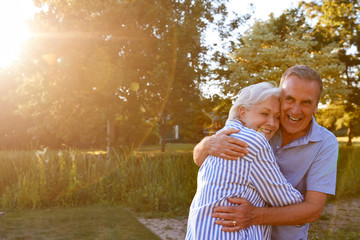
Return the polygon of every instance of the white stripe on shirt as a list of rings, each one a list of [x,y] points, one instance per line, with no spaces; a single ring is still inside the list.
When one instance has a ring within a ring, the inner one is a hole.
[[[221,231],[222,226],[214,224],[215,219],[211,215],[215,206],[229,206],[233,205],[226,200],[230,197],[242,197],[246,199],[255,206],[262,207],[269,205],[274,206],[283,206],[302,202],[303,198],[301,194],[289,184],[280,171],[269,143],[263,135],[243,126],[239,121],[228,120],[225,127],[222,129],[235,128],[242,130],[238,133],[232,135],[248,144],[250,153],[246,156],[235,161],[227,160],[209,155],[198,171],[197,190],[190,208],[187,233],[186,239],[206,240],[215,239],[222,239],[226,240],[239,239],[270,239],[271,231],[271,226],[255,225],[243,230],[235,232],[227,232]]]

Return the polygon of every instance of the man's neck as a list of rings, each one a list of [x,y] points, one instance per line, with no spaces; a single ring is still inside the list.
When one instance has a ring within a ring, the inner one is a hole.
[[[308,125],[303,131],[294,133],[289,133],[282,128],[281,127],[282,139],[282,147],[297,139],[302,137],[306,135],[308,132],[310,128],[312,121],[308,124]]]

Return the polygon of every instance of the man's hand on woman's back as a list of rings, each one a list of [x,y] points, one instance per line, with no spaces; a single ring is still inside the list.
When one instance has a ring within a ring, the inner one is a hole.
[[[194,155],[194,162],[200,167],[208,155],[219,157],[230,160],[236,160],[240,157],[244,156],[248,153],[247,144],[244,142],[236,138],[228,135],[239,132],[239,129],[232,128],[217,133],[211,136],[205,137],[201,142],[197,144],[194,150],[193,157]]]

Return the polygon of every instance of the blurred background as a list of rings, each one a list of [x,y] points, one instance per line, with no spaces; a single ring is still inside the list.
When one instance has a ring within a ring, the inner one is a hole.
[[[4,0],[1,4],[0,75],[1,106],[0,121],[0,146],[4,149],[16,149],[43,146],[58,148],[65,146],[80,148],[102,148],[114,146],[139,146],[162,143],[164,151],[167,142],[195,143],[204,136],[222,128],[233,98],[242,87],[262,81],[274,81],[278,83],[284,70],[296,64],[306,64],[320,72],[325,86],[317,121],[339,136],[346,136],[349,146],[353,137],[359,135],[359,88],[359,68],[360,26],[358,1],[274,1],[268,6],[263,1],[189,0],[101,0],[96,1],[74,0],[20,0],[16,1]]]

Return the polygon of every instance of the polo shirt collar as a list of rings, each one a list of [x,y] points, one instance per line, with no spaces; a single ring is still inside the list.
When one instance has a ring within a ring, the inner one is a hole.
[[[308,132],[304,137],[306,139],[310,142],[318,142],[322,140],[321,135],[321,127],[316,121],[313,115],[312,120],[312,122],[310,128]]]

